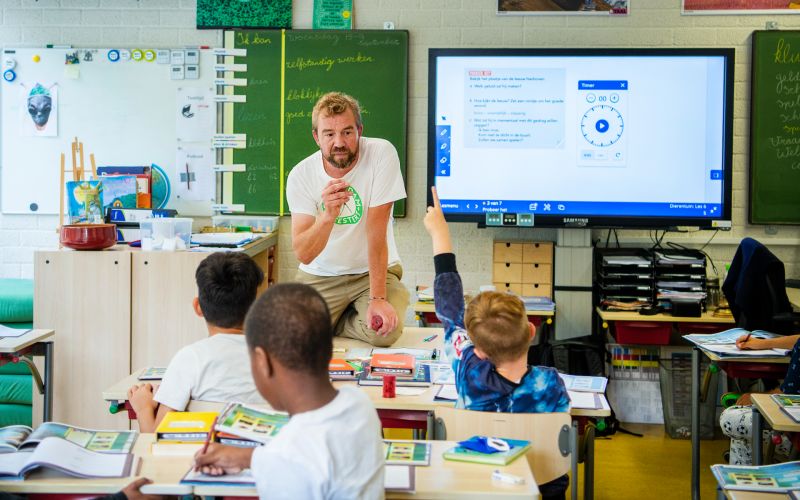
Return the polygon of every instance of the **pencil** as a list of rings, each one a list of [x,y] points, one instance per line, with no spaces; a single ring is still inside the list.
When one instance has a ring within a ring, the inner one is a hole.
[[[206,453],[210,443],[213,438],[214,431],[218,418],[218,414],[214,419],[206,437],[206,438],[201,454],[205,454]]]

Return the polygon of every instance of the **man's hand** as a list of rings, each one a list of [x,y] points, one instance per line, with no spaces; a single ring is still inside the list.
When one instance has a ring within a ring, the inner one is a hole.
[[[321,216],[333,221],[339,216],[342,207],[352,196],[352,192],[348,190],[349,184],[343,180],[339,179],[332,179],[323,190],[321,196],[325,209]]]
[[[149,383],[144,383],[144,384],[132,386],[128,391],[127,398],[131,406],[137,414],[143,413],[148,410],[152,413],[156,411],[158,404],[154,399],[154,387]]]
[[[435,187],[431,188],[434,206],[426,208],[428,209],[423,221],[425,227],[432,239],[434,255],[452,252],[452,247],[448,225],[443,214],[439,198]]]
[[[195,470],[199,470],[205,474],[213,475],[236,474],[249,467],[252,458],[253,448],[241,448],[216,444],[211,444],[204,454],[200,449],[195,455],[195,461],[194,466]]]
[[[159,495],[151,495],[143,494],[140,490],[142,486],[152,483],[151,479],[145,478],[141,478],[134,481],[125,487],[122,492],[127,498],[129,500],[158,500],[163,497]]]
[[[392,305],[384,299],[370,300],[367,312],[367,317],[371,328],[380,336],[386,336],[396,328],[398,323],[397,313]]]

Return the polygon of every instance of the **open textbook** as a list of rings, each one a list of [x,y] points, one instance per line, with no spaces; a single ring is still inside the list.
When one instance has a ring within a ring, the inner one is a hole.
[[[796,394],[772,394],[771,397],[784,412],[796,422],[800,422],[800,395]]]
[[[266,443],[278,434],[281,428],[288,422],[289,418],[287,413],[256,409],[252,407],[238,403],[229,403],[219,415],[215,429],[224,433],[260,443]]]
[[[710,467],[718,483],[723,489],[768,492],[787,492],[794,489],[800,489],[800,461],[795,461],[776,464],[757,466],[742,466],[714,465]]]
[[[778,348],[755,350],[744,350],[737,348],[735,342],[740,337],[749,334],[753,337],[762,339],[779,337],[779,335],[769,332],[761,330],[750,331],[740,328],[736,328],[713,334],[693,334],[685,335],[684,339],[696,345],[701,349],[726,359],[736,359],[782,357],[786,356],[790,350]]]
[[[100,453],[86,449],[82,446],[58,437],[51,436],[45,438],[32,450],[26,450],[13,453],[0,454],[0,479],[24,479],[26,474],[38,468],[52,469],[73,476],[85,478],[101,478],[124,477],[129,476],[134,454],[126,453]]]
[[[138,431],[114,431],[92,430],[55,422],[47,422],[40,425],[35,431],[30,427],[22,425],[17,425],[0,428],[0,454],[33,449],[46,438],[53,437],[68,441],[91,451],[104,453],[125,454],[130,452],[138,435]]]
[[[705,344],[735,344],[737,339],[743,336],[750,334],[752,338],[767,339],[780,337],[780,335],[763,330],[755,330],[751,331],[741,328],[735,328],[712,334],[689,334],[684,336],[685,339],[699,346]]]

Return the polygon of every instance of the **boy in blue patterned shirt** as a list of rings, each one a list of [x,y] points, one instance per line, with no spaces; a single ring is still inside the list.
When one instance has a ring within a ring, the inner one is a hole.
[[[570,400],[565,385],[554,368],[528,365],[527,360],[528,349],[536,329],[528,320],[524,305],[519,298],[506,293],[484,292],[474,298],[465,311],[461,278],[458,274],[449,231],[435,188],[431,188],[434,206],[427,209],[424,224],[432,239],[436,277],[434,283],[435,311],[445,330],[444,352],[454,371],[458,396],[457,407],[471,410],[518,413],[568,412]],[[564,476],[539,487],[544,498],[563,498],[568,479]]]

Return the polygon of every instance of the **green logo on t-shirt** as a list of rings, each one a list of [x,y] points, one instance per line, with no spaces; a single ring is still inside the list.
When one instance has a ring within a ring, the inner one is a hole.
[[[339,215],[335,221],[335,224],[357,224],[361,219],[363,215],[363,203],[361,197],[353,187],[350,186],[346,189],[351,192],[352,196],[342,207]],[[325,210],[324,202],[321,209]]]

